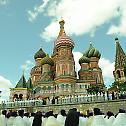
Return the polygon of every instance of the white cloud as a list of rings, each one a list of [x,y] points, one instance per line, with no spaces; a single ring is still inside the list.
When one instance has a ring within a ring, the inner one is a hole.
[[[21,69],[27,72],[28,71],[29,71],[34,64],[32,61],[28,60],[27,59],[23,65],[21,65]]]
[[[50,39],[52,39],[58,35],[59,30],[59,26],[56,20],[55,22],[53,22],[48,26],[44,29],[44,33],[43,30],[40,35],[41,37],[42,38],[48,42],[52,40]]]
[[[41,14],[51,17],[51,21],[49,25],[42,31],[41,36],[44,39],[48,41],[49,41],[57,36],[57,33],[59,28],[57,20],[58,20],[62,17],[64,18],[66,22],[65,27],[66,33],[68,33],[70,35],[81,35],[85,33],[90,33],[91,36],[95,34],[96,29],[115,18],[120,18],[120,32],[125,33],[126,31],[122,26],[126,26],[125,24],[126,12],[126,3],[125,5],[126,0],[81,0],[55,0],[51,1],[45,0],[41,5],[33,9],[35,10],[31,11],[28,11],[29,15],[29,18],[34,19],[36,19],[40,13]],[[108,32],[109,34],[113,32]],[[116,31],[111,30],[114,32]],[[121,19],[120,17],[121,14]]]
[[[43,0],[42,4],[39,6],[35,7],[33,12],[30,10],[28,10],[29,19],[28,17],[29,21],[31,21],[31,22],[35,20],[39,14],[39,13],[43,13],[45,8],[48,4],[49,0]]]
[[[12,83],[10,82],[11,81],[7,79],[2,76],[0,76],[0,91],[2,91],[0,101],[3,100],[8,100],[9,99],[10,91],[11,86],[12,88]]]
[[[122,3],[119,9],[120,13],[120,17],[121,17],[119,21],[119,24],[118,25],[114,25],[114,24],[110,27],[107,33],[108,34],[115,34],[115,33],[121,36],[126,36],[126,22],[125,24],[126,18],[126,3],[125,5],[126,1],[126,0],[122,0]]]
[[[34,63],[32,61],[28,60],[26,60],[22,66],[21,64],[21,69],[24,73],[25,74],[25,78],[28,79],[30,75],[31,70],[34,65]],[[18,79],[16,83],[19,81]]]
[[[6,5],[8,2],[8,0],[0,0],[0,5]]]
[[[105,58],[101,58],[99,61],[99,66],[102,70],[103,78],[104,78],[104,82],[106,85],[107,86],[111,85],[112,83],[113,81],[114,83],[114,75],[113,77],[114,65],[115,63],[114,62],[110,62],[110,60]]]
[[[80,66],[78,62],[80,58],[81,58],[83,54],[80,52],[73,52],[75,63],[75,69],[77,73],[77,78],[78,76],[78,71],[80,70]]]

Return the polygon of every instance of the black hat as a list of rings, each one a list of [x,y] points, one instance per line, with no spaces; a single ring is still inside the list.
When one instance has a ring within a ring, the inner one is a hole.
[[[113,112],[109,111],[107,113],[108,118],[109,117],[114,116]]]
[[[94,115],[101,115],[101,112],[99,108],[94,108]]]
[[[126,111],[123,109],[119,109],[119,113],[125,113]]]

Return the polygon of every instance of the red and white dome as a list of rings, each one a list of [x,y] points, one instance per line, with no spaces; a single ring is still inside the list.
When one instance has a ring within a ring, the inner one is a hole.
[[[67,36],[65,32],[60,36],[59,36],[55,42],[55,46],[58,47],[62,45],[69,45],[73,47],[74,47],[74,43],[72,39],[68,36]]]
[[[74,43],[72,39],[68,36],[66,34],[64,28],[65,21],[62,19],[63,20],[59,21],[60,27],[60,31],[58,36],[55,42],[55,47],[63,46],[64,45],[68,45],[74,47]]]

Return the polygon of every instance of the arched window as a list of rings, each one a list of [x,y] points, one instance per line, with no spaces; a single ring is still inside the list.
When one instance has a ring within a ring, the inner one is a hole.
[[[64,84],[61,84],[61,88],[63,89],[64,88]]]
[[[69,84],[66,84],[66,88],[70,87],[69,86]]]
[[[65,75],[67,74],[67,66],[68,65],[64,64],[62,66],[62,74]]]
[[[121,75],[119,70],[117,70],[116,74],[117,72],[117,78],[121,78]]]
[[[18,95],[16,94],[14,94],[13,100],[18,100]]]
[[[19,100],[23,100],[23,94],[19,94]]]
[[[51,86],[48,86],[48,90],[51,90]]]
[[[46,90],[46,86],[45,87],[44,85],[43,90]]]

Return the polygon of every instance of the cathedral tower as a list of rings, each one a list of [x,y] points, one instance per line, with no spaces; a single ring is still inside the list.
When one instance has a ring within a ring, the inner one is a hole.
[[[54,92],[54,82],[53,73],[51,69],[54,64],[53,59],[52,61],[52,57],[51,59],[48,54],[46,54],[46,58],[45,56],[41,61],[42,69],[42,73],[38,81],[37,80],[36,90],[35,88],[36,94],[36,96],[39,98],[45,98],[53,96]]]
[[[87,50],[79,60],[79,65],[80,63],[81,68],[78,73],[79,75],[79,80],[81,80],[85,82],[90,84],[91,86],[92,84],[104,86],[103,78],[102,73],[102,71],[98,64],[101,54],[100,53],[97,49],[93,47],[92,43],[91,42],[88,50]]]
[[[54,44],[54,48],[53,57],[55,64],[56,71],[55,78],[55,85],[56,95],[63,95],[73,93],[74,91],[76,79],[75,78],[75,64],[73,55],[72,51],[74,47],[74,43],[69,36],[66,35],[64,28],[65,21],[63,19],[59,22],[60,26],[60,31],[58,36]]]
[[[124,82],[126,81],[124,69],[125,62],[126,56],[121,46],[118,38],[115,38],[116,46],[116,50],[115,65],[115,70],[113,72],[115,80],[115,81]]]
[[[46,54],[42,49],[41,47],[39,50],[39,51],[36,52],[34,56],[35,61],[35,65],[31,70],[31,76],[32,84],[35,86],[37,82],[38,81],[40,76],[41,76],[42,72],[41,60],[46,56]]]

